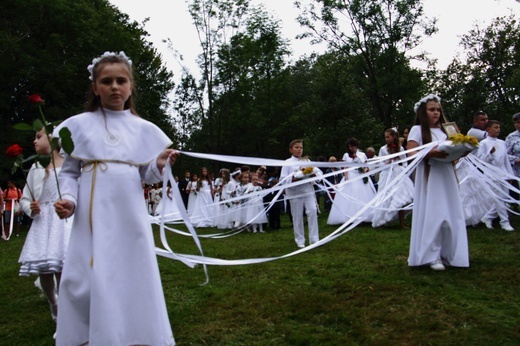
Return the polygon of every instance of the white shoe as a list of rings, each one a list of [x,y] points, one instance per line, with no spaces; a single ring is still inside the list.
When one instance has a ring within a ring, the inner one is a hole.
[[[298,248],[303,248],[306,246],[303,244],[297,244]]]
[[[430,264],[430,268],[436,271],[438,271],[445,270],[445,266],[443,264],[441,260],[436,260],[438,261],[435,261]]]
[[[502,224],[501,222],[501,228],[506,231],[514,231],[514,228],[509,224],[511,223],[506,222],[508,223],[504,223]]]
[[[492,220],[487,219],[483,218],[482,217],[481,222],[485,224],[485,226],[489,229],[494,229],[492,224]]]

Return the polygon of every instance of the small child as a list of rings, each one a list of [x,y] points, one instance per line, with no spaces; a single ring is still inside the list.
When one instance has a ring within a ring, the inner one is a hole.
[[[457,181],[452,162],[445,162],[437,159],[447,158],[448,154],[434,146],[416,168],[413,212],[408,264],[410,266],[430,265],[430,268],[437,271],[445,269],[445,264],[457,267],[469,267],[469,253],[466,226]],[[412,150],[424,144],[446,140],[447,136],[441,125],[447,122],[441,106],[441,100],[437,95],[429,94],[416,103],[414,109],[416,115],[415,124],[411,129],[408,136],[407,149]],[[410,151],[409,157],[413,157],[419,151]]]
[[[313,182],[303,184],[285,189],[286,196],[289,200],[291,210],[295,239],[296,245],[300,248],[305,248],[305,234],[303,214],[305,210],[307,217],[309,231],[309,243],[313,244],[319,241],[318,215],[318,211]],[[280,176],[281,181],[287,178],[292,182],[298,181],[304,179],[295,177],[295,173],[300,170],[302,165],[303,143],[302,139],[297,139],[290,142],[289,147],[289,151],[292,157],[286,160],[294,163],[294,166],[283,166]],[[321,170],[317,170],[319,175],[322,174]]]
[[[58,310],[58,289],[70,235],[72,220],[60,220],[58,216],[54,211],[53,203],[59,199],[54,168],[51,162],[45,167],[36,162],[29,171],[23,195],[20,201],[20,205],[25,214],[33,219],[19,259],[21,266],[19,276],[39,275],[41,287],[50,305],[52,319],[56,322]],[[36,133],[34,144],[36,153],[42,155],[53,155],[54,164],[58,173],[61,169],[63,158],[59,154],[59,147],[53,151],[44,128]]]
[[[247,224],[249,220],[247,218],[248,198],[246,196],[252,184],[249,182],[250,178],[249,170],[245,171],[241,171],[240,178],[240,182],[237,188],[237,196],[242,196],[242,199],[239,201],[237,213],[238,217],[238,224],[234,224],[237,227]]]
[[[264,234],[263,225],[265,223],[267,223],[267,217],[263,203],[263,199],[262,196],[255,196],[249,198],[247,202],[246,215],[247,222],[250,222],[252,227],[253,233],[259,232]],[[251,182],[249,187],[247,193],[255,193],[259,192],[263,190],[262,186],[259,185],[259,176],[255,173],[251,173]]]
[[[500,123],[495,120],[489,120],[485,125],[487,136],[480,143],[477,156],[482,160],[498,168],[511,175],[515,175],[508,158],[506,145],[504,141],[497,138],[500,133]],[[481,220],[485,224],[488,229],[493,229],[492,221],[498,216],[500,219],[500,224],[501,228],[507,231],[514,231],[514,228],[510,225],[508,212],[505,203],[495,198],[495,202],[493,206]],[[502,191],[506,196],[508,192],[507,187],[502,187]]]
[[[195,209],[197,196],[198,192],[197,193],[198,175],[194,173],[191,177],[191,181],[187,184],[186,190],[189,194],[188,202],[187,207],[187,213],[190,218],[192,216]]]
[[[63,198],[54,204],[56,213],[63,219],[75,215],[60,286],[56,345],[175,345],[164,297],[149,216],[145,207],[141,182],[152,184],[161,181],[164,166],[173,163],[178,152],[167,148],[173,143],[157,126],[139,117],[134,109],[132,94],[134,87],[132,63],[124,53],[105,52],[88,66],[91,84],[85,112],[66,119],[55,131],[56,136],[62,126],[70,129],[75,150],[65,157],[59,177],[60,188]]]

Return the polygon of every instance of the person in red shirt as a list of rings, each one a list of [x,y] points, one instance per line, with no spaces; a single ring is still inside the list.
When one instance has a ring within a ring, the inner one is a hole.
[[[13,181],[8,181],[8,188],[3,191],[3,198],[5,202],[4,223],[4,229],[2,235],[3,240],[8,240],[9,234],[10,225],[11,217],[11,213],[14,212],[15,206],[19,201],[22,196],[22,193],[20,189],[16,187]],[[19,216],[15,213],[13,220],[13,226],[15,234],[18,238],[19,234]]]

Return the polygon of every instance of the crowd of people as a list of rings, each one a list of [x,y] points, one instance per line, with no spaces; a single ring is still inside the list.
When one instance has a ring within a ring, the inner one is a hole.
[[[314,179],[312,183],[288,187],[277,193],[279,189],[269,190],[282,181],[289,183],[298,181],[297,172],[302,169],[303,148],[303,140],[295,140],[289,145],[290,159],[298,163],[292,166],[270,167],[260,166],[253,170],[248,166],[237,167],[232,171],[226,168],[221,169],[216,179],[204,167],[199,173],[187,171],[177,183],[191,222],[197,227],[217,227],[221,229],[234,229],[242,227],[253,232],[280,228],[280,211],[286,211],[294,228],[296,246],[302,248],[306,243],[303,228],[303,215],[307,216],[309,229],[308,244],[316,243],[319,239],[317,220],[319,215],[326,216],[328,225],[340,225],[350,220],[371,223],[374,229],[397,221],[403,230],[411,227],[405,223],[405,215],[412,215],[412,232],[409,264],[412,266],[430,264],[433,269],[442,270],[446,264],[465,267],[468,261],[457,261],[455,253],[467,253],[466,226],[482,223],[488,228],[493,228],[493,220],[500,218],[500,227],[508,232],[514,230],[509,221],[508,207],[516,207],[499,201],[515,189],[503,184],[495,195],[481,192],[490,191],[467,182],[483,180],[473,172],[473,178],[462,179],[467,173],[463,166],[471,165],[464,154],[457,163],[444,161],[446,153],[434,147],[411,173],[405,170],[415,153],[413,149],[428,143],[442,141],[448,138],[441,125],[446,122],[438,96],[431,95],[417,105],[418,114],[415,126],[405,128],[401,137],[396,127],[386,130],[384,134],[385,145],[381,146],[377,156],[372,146],[361,151],[359,141],[354,138],[347,140],[347,151],[339,162],[333,155],[327,160],[335,165],[314,170],[308,177],[326,175],[321,179]],[[516,181],[511,176],[519,176],[514,169],[520,163],[520,137],[514,132],[504,141],[497,138],[500,134],[500,123],[489,119],[483,111],[475,114],[473,127],[467,133],[482,141],[479,149],[465,153],[501,169],[504,173],[504,180],[515,186]],[[446,247],[435,255],[423,252],[424,242],[440,249],[446,241],[442,239],[447,229],[451,230],[450,243],[456,243],[453,249]],[[341,162],[358,165],[356,169],[342,170]],[[446,211],[446,218],[439,217],[442,213],[430,213],[433,208]],[[427,228],[438,228],[436,232],[421,233]],[[515,115],[514,122],[520,128],[520,116]],[[375,165],[370,163],[386,156]],[[285,179],[292,175],[291,181]]]
[[[158,268],[150,219],[152,215],[186,213],[194,227],[245,230],[255,233],[281,229],[280,215],[284,212],[289,215],[298,249],[320,243],[318,224],[321,200],[329,225],[365,222],[377,228],[394,221],[406,229],[405,212],[412,215],[408,265],[413,266],[429,266],[434,270],[444,270],[446,266],[469,267],[469,253],[466,226],[481,222],[491,229],[496,217],[502,229],[513,232],[508,213],[513,207],[507,197],[512,192],[516,201],[520,174],[520,112],[513,116],[515,130],[503,141],[499,139],[501,125],[482,112],[475,115],[473,128],[468,133],[481,141],[478,150],[468,150],[454,161],[437,144],[449,138],[443,125],[447,122],[438,95],[428,95],[415,104],[416,119],[413,127],[403,129],[402,135],[394,128],[385,130],[379,154],[371,146],[362,151],[360,142],[354,138],[347,140],[346,151],[341,160],[331,156],[326,164],[314,165],[309,157],[303,155],[303,140],[295,139],[288,144],[289,157],[281,167],[247,166],[220,169],[216,177],[206,168],[185,172],[183,177],[163,188],[161,183],[165,168],[174,164],[178,151],[170,149],[171,141],[158,127],[136,115],[132,95],[134,84],[131,60],[123,53],[106,52],[88,65],[91,83],[85,112],[68,118],[50,134],[43,129],[35,134],[34,146],[37,153],[51,155],[52,163],[45,167],[35,164],[31,167],[23,191],[10,182],[5,190],[0,192],[0,204],[3,213],[2,238],[8,240],[13,230],[18,235],[17,218],[22,212],[33,220],[19,259],[21,276],[37,275],[48,301],[52,319],[57,322],[56,345],[175,345],[168,316]],[[72,132],[74,151],[62,156],[58,148],[51,149],[50,138],[65,128]],[[494,172],[489,185],[481,185],[487,169]]]

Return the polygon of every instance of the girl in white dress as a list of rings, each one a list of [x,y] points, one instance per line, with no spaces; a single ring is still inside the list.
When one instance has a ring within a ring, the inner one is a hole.
[[[191,181],[187,185],[186,189],[189,193],[187,211],[188,216],[190,217],[192,216],[196,206],[196,201],[198,193],[197,189],[198,181],[198,175],[194,173],[191,177]]]
[[[203,167],[201,170],[201,175],[198,180],[197,187],[197,197],[195,203],[195,207],[191,216],[191,221],[194,227],[211,227],[215,226],[215,219],[214,212],[213,197],[214,191],[212,182],[209,177],[207,168]]]
[[[231,203],[225,201],[230,199],[235,190],[235,185],[230,183],[230,170],[224,167],[221,171],[220,197],[220,201],[218,205],[217,223],[217,227],[220,229],[228,229],[232,228],[232,222],[230,221]]]
[[[229,220],[232,225],[232,228],[239,228],[241,221],[240,204],[241,200],[235,200],[230,203]],[[241,183],[241,172],[239,167],[231,174],[231,179],[228,185],[228,189],[230,192],[230,198],[234,198],[239,196],[239,190]]]
[[[219,172],[219,176],[215,179],[213,183],[214,193],[214,211],[213,211],[215,219],[215,226],[218,226],[220,210],[220,203],[222,198],[221,197],[223,185],[223,170],[222,168]]]
[[[415,187],[412,224],[410,248],[408,262],[409,266],[429,265],[434,270],[445,270],[444,264],[460,267],[469,267],[469,257],[466,227],[456,178],[453,163],[436,160],[447,157],[447,153],[434,147],[428,153],[416,169],[415,180]],[[415,104],[416,117],[415,126],[410,130],[407,149],[412,149],[427,143],[446,140],[447,136],[441,125],[446,122],[438,96],[430,94]],[[412,152],[410,156],[416,154]]]
[[[166,221],[173,221],[177,220],[182,219],[179,208],[176,201],[173,199],[172,188],[170,182],[168,181],[166,192],[166,196],[163,196],[160,200],[156,208],[154,215],[158,216],[159,215],[163,215]],[[176,185],[175,188],[179,188]]]
[[[361,166],[344,173],[344,177],[338,186],[339,188],[335,195],[330,213],[326,224],[332,225],[343,224],[357,213],[369,202],[373,199],[376,193],[375,189],[369,178],[352,180],[360,175],[367,172],[366,168]],[[356,163],[361,164],[366,162],[367,158],[366,154],[358,150],[359,144],[358,139],[352,138],[347,143],[348,151],[344,155],[342,161],[349,163]],[[368,209],[357,218],[364,222],[372,222],[373,209]]]
[[[263,197],[260,195],[252,197],[249,197],[247,203],[246,216],[247,222],[251,222],[251,227],[254,233],[259,232],[264,234],[263,228],[263,224],[267,222],[267,217],[265,209],[263,202]],[[248,194],[253,193],[257,193],[263,190],[262,186],[259,185],[259,176],[254,172],[251,176],[251,182],[247,192]]]
[[[33,219],[19,259],[21,266],[19,276],[39,275],[41,287],[50,305],[52,318],[56,322],[58,309],[57,304],[57,298],[62,269],[69,240],[72,220],[61,220],[55,212],[53,205],[59,198],[56,182],[56,175],[51,162],[44,168],[38,163],[33,164],[29,172],[20,205],[25,214]],[[61,170],[63,159],[59,154],[59,148],[51,151],[51,146],[44,128],[36,133],[34,144],[36,153],[42,155],[52,154],[57,173]]]
[[[74,217],[69,245],[61,279],[56,345],[171,345],[175,344],[166,307],[156,255],[152,229],[142,193],[141,181],[152,184],[161,181],[164,165],[173,163],[178,152],[168,148],[172,141],[155,125],[139,117],[134,111],[131,94],[134,87],[131,62],[123,52],[118,53],[106,52],[89,66],[92,84],[85,112],[67,119],[55,130],[55,136],[63,126],[70,130],[75,149],[65,157],[59,177],[62,200],[55,203],[55,210],[61,218]]]
[[[247,195],[249,190],[252,185],[249,181],[250,181],[250,176],[249,172],[242,171],[240,175],[240,183],[237,187],[237,195],[242,197],[239,202],[237,212],[239,222],[239,226],[246,225],[249,221],[247,217],[248,200]]]
[[[404,218],[404,212],[401,208],[411,203],[413,199],[414,187],[413,183],[408,176],[403,176],[398,182],[394,179],[402,172],[407,165],[406,160],[400,164],[392,164],[392,163],[406,158],[406,153],[387,160],[383,162],[387,168],[381,171],[379,181],[378,198],[387,198],[374,212],[372,223],[372,227],[378,227],[394,220],[397,214],[399,221],[400,227],[405,229]],[[392,154],[404,152],[404,148],[401,147],[398,130],[392,128],[385,131],[385,137],[386,145],[380,148],[379,154],[379,158]],[[381,194],[386,188],[386,193]]]

